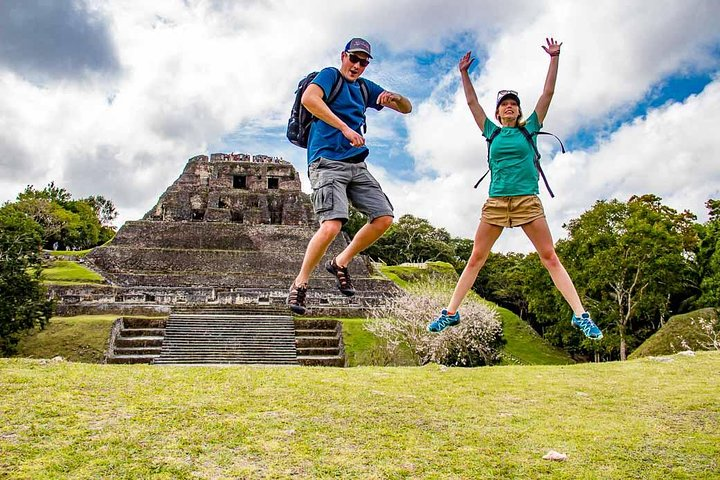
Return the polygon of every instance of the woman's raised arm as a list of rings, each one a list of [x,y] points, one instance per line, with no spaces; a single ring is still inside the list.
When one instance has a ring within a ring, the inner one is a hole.
[[[475,59],[471,57],[471,51],[468,51],[461,59],[458,65],[467,102],[475,121],[482,132],[487,116],[479,103],[476,93],[469,76],[468,69],[475,60]]]
[[[554,93],[558,69],[560,50],[562,42],[558,43],[554,38],[546,39],[547,46],[541,46],[550,57],[550,61],[543,91],[536,105],[535,109],[539,122],[542,124],[547,113]]]

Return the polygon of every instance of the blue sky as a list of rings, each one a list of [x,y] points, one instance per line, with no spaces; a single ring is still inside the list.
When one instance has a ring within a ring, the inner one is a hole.
[[[656,193],[672,208],[691,210],[703,221],[705,200],[720,197],[720,139],[714,127],[720,120],[720,32],[716,24],[720,9],[718,1],[610,0],[601,2],[508,0],[439,2],[427,0],[366,1],[362,7],[318,1],[136,0],[6,0],[0,6],[0,201],[11,200],[29,183],[40,187],[52,180],[79,196],[100,194],[112,199],[120,211],[119,222],[140,218],[179,175],[189,157],[220,151],[281,156],[305,173],[304,151],[288,143],[283,134],[297,81],[307,72],[338,64],[341,49],[351,36],[363,36],[373,44],[374,60],[364,75],[386,88],[410,97],[415,109],[407,117],[390,111],[368,112],[369,169],[381,181],[399,215],[408,213],[425,218],[456,236],[472,237],[487,191],[487,182],[475,191],[472,186],[485,169],[485,144],[464,102],[456,62],[469,49],[479,59],[471,75],[482,104],[491,110],[497,89],[517,89],[528,113],[542,90],[548,57],[540,47],[548,35],[564,41],[557,87],[544,129],[562,137],[568,152],[561,156],[554,141],[540,141],[544,167],[557,197],[552,199],[540,188],[549,223],[556,239],[565,235],[562,225],[604,198],[626,200],[633,194]],[[532,247],[519,230],[505,232],[496,246],[499,251],[530,251]],[[303,190],[311,191],[303,174]]]

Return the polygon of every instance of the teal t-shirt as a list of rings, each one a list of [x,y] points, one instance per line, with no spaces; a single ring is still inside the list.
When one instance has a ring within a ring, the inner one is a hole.
[[[491,173],[491,180],[489,192],[489,197],[514,196],[539,194],[538,182],[539,174],[534,163],[534,151],[520,130],[514,127],[502,127],[490,146],[489,159],[489,166]],[[526,121],[525,128],[532,134],[539,131],[542,126],[538,120],[537,115],[534,111]],[[488,118],[486,118],[482,135],[489,139],[499,127]]]

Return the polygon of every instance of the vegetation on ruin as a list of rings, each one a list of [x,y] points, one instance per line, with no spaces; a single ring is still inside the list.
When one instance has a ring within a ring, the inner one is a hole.
[[[102,362],[107,348],[112,324],[118,315],[112,314],[108,315],[86,315],[70,317],[52,317],[45,329],[35,328],[26,332],[18,341],[16,357],[49,359],[58,356],[62,357],[66,360],[75,362],[98,363]]]
[[[42,280],[46,282],[60,282],[83,283],[103,283],[104,279],[99,274],[75,261],[63,260],[53,260],[48,267],[44,268],[41,274]]]
[[[709,339],[707,334],[703,329],[702,321],[714,326],[715,330],[720,330],[717,309],[707,308],[671,317],[660,330],[650,337],[628,357],[632,359],[650,356],[667,355],[687,350],[709,350]]]
[[[720,352],[655,359],[562,366],[509,366],[472,369],[428,366],[404,368],[363,367],[351,369],[235,366],[226,368],[101,365],[19,359],[0,359],[0,447],[0,477],[19,479],[62,478],[72,479],[223,478],[267,479],[393,478],[492,479],[521,478],[575,479],[579,478],[710,479],[720,476],[720,385],[716,380],[720,362]],[[568,455],[566,462],[555,462],[541,459],[551,449]]]

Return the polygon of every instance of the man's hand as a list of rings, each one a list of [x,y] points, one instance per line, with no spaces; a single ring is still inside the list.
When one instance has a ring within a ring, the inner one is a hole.
[[[363,136],[358,133],[347,126],[346,126],[340,130],[344,137],[349,140],[351,145],[354,147],[360,147],[365,145],[365,140]]]
[[[384,106],[390,106],[391,104],[396,107],[403,97],[401,95],[388,91],[384,91],[377,97],[377,104]]]

